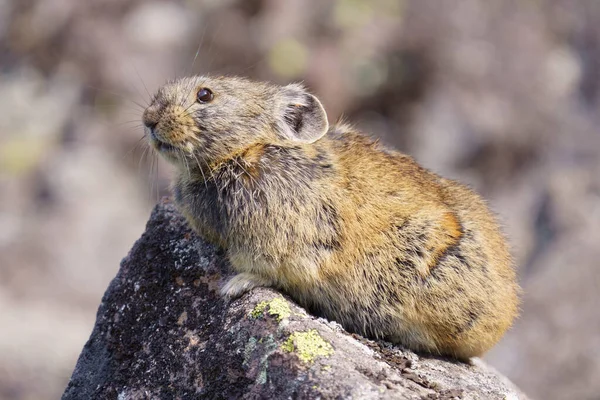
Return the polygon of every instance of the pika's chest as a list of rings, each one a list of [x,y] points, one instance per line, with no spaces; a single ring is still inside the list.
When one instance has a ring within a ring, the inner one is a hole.
[[[180,180],[173,187],[173,195],[178,208],[186,218],[192,227],[202,236],[206,239],[213,242],[223,242],[229,229],[229,224],[227,216],[222,203],[218,198],[219,194],[214,184],[184,181]]]

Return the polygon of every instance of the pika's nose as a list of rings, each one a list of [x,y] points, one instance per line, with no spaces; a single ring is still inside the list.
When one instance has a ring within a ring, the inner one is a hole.
[[[147,127],[151,130],[154,130],[158,124],[158,122],[152,121],[145,121],[144,124]]]
[[[158,124],[158,117],[156,113],[146,110],[143,114],[142,119],[144,125],[148,128],[152,130],[154,130]]]

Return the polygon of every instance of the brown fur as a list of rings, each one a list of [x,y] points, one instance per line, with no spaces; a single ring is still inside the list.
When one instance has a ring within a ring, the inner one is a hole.
[[[177,204],[192,226],[204,237],[226,249],[233,268],[239,273],[223,287],[223,295],[235,298],[253,287],[262,285],[278,288],[315,313],[341,323],[346,329],[374,338],[384,338],[416,350],[465,359],[483,354],[501,338],[517,314],[519,291],[509,252],[493,215],[480,197],[459,183],[438,176],[418,165],[412,158],[386,148],[341,123],[329,129],[320,102],[297,85],[282,87],[235,78],[191,77],[162,86],[143,116],[151,142],[160,153],[177,166],[177,176],[172,186]],[[196,103],[196,92],[206,86],[216,94],[211,104]]]

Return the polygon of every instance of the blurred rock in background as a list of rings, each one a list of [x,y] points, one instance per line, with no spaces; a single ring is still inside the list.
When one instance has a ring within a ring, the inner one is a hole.
[[[521,319],[503,341],[485,358],[535,399],[595,399],[600,389],[600,265],[600,2],[594,0],[494,1],[352,0],[211,0],[197,1],[87,0],[0,0],[0,327],[0,399],[52,399],[60,396],[92,327],[97,306],[122,257],[140,235],[156,197],[167,192],[169,168],[146,150],[140,121],[141,109],[157,86],[174,77],[193,73],[236,74],[282,83],[302,79],[322,100],[332,121],[342,116],[412,156],[438,173],[467,182],[484,195],[500,215],[512,243],[525,293]]]

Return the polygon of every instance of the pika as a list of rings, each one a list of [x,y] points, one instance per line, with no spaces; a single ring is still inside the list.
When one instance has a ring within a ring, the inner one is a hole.
[[[418,165],[411,157],[385,147],[342,122],[330,127],[322,103],[299,84],[280,86],[234,77],[194,76],[171,81],[157,91],[143,115],[146,135],[153,149],[175,166],[176,175],[171,186],[176,204],[194,230],[204,238],[226,250],[229,261],[237,274],[222,287],[221,294],[233,299],[258,286],[273,287],[285,293],[313,313],[339,323],[347,330],[367,337],[385,339],[411,349],[465,360],[483,354],[500,339],[518,314],[519,290],[507,244],[492,213],[478,195],[460,183],[439,176]]]

